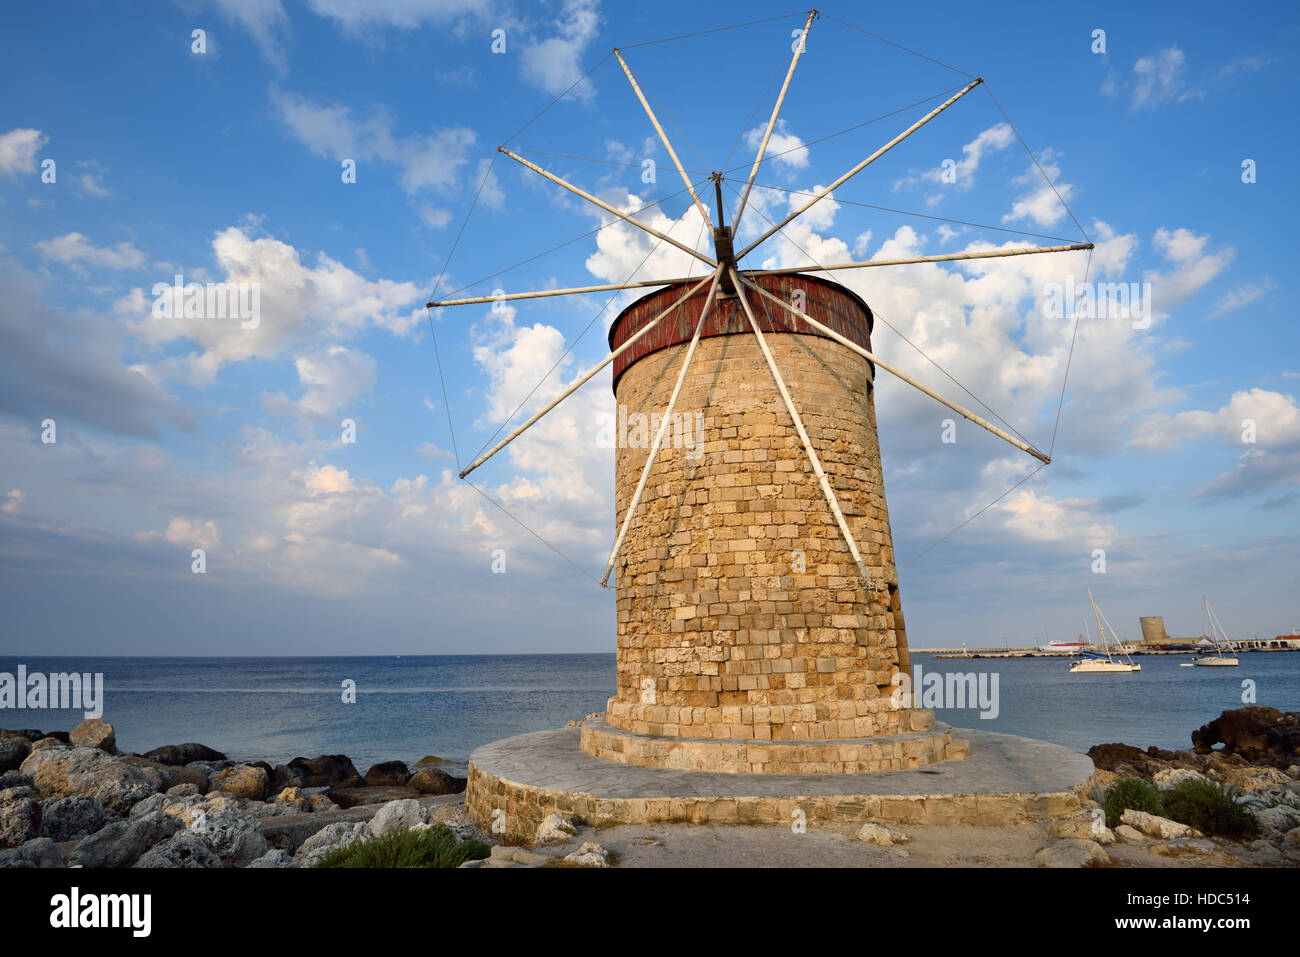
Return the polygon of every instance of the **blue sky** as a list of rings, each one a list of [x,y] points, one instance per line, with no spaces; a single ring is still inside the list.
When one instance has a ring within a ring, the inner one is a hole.
[[[132,5],[58,2],[14,8],[1,41],[0,166],[0,650],[20,653],[279,654],[613,651],[613,598],[455,477],[457,453],[466,462],[523,400],[522,418],[605,355],[604,330],[633,293],[434,310],[446,404],[424,305],[435,285],[473,295],[682,275],[689,264],[495,152],[501,143],[690,244],[700,237],[698,216],[609,49],[620,46],[696,181],[718,168],[740,189],[804,16],[775,4],[502,3],[479,0],[190,0]],[[1300,336],[1286,306],[1294,287],[1297,13],[1282,3],[1230,18],[1209,4],[972,7],[955,3],[912,9],[829,8],[814,26],[742,227],[742,244],[814,188],[826,185],[978,74],[987,81],[750,256],[749,268],[897,257],[1081,238],[989,94],[995,96],[1094,243],[1090,280],[1151,285],[1149,327],[1123,316],[1081,319],[1052,465],[925,552],[1036,467],[1028,456],[963,422],[952,445],[940,440],[946,409],[882,373],[876,402],[894,538],[902,562],[900,590],[914,646],[1024,642],[1078,633],[1090,585],[1122,636],[1136,637],[1138,615],[1164,614],[1171,634],[1200,634],[1205,593],[1232,635],[1273,635],[1300,623],[1294,596],[1300,499]],[[957,401],[972,402],[905,338],[1037,444],[1049,443],[1073,326],[1043,313],[1052,285],[1082,281],[1087,253],[835,273],[877,310],[876,351]],[[605,372],[474,476],[478,486],[597,578],[614,537],[611,451],[595,440],[613,402]],[[153,316],[154,284],[193,281],[258,285],[260,324]],[[658,43],[652,41],[770,17],[765,23]],[[208,570],[192,575],[191,550],[202,547]],[[357,442],[341,442],[342,420],[356,422]],[[492,573],[493,550],[506,552],[506,573]],[[41,442],[44,420],[55,420],[57,442]]]

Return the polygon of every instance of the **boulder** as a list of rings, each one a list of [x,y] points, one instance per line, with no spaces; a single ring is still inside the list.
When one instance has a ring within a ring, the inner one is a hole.
[[[245,867],[266,853],[269,848],[259,819],[241,813],[227,806],[198,812],[191,820],[189,829],[204,840],[228,867]]]
[[[14,770],[0,774],[0,791],[20,787],[34,787],[34,782],[32,778],[18,770]]]
[[[1300,712],[1283,712],[1276,708],[1254,705],[1250,705],[1239,709],[1226,710],[1217,718],[1193,732],[1191,738],[1196,752],[1208,752],[1217,744],[1222,743],[1224,752],[1239,755],[1248,761],[1272,764],[1280,769],[1295,763],[1300,753]]]
[[[1164,840],[1170,840],[1187,837],[1198,838],[1202,836],[1200,832],[1189,826],[1163,817],[1132,809],[1125,809],[1121,816],[1121,822],[1135,828],[1147,836]]]
[[[175,798],[198,796],[204,793],[196,783],[181,783],[168,788],[166,792],[167,796]]]
[[[322,755],[312,759],[299,757],[292,760],[287,767],[300,771],[302,778],[299,786],[308,787],[323,786],[333,788],[352,788],[364,786],[364,781],[349,758],[343,754]]]
[[[65,739],[52,735],[39,739],[31,744],[31,751],[50,749],[68,748],[72,746]]]
[[[29,745],[33,742],[47,736],[43,732],[36,729],[20,729],[16,730],[8,729],[0,729],[0,740],[14,738],[20,738],[27,741]]]
[[[210,781],[210,789],[227,793],[248,800],[261,801],[267,796],[269,781],[266,771],[261,768],[248,765],[238,765],[215,772]]]
[[[305,773],[299,768],[292,768],[284,764],[274,765],[269,775],[268,793],[278,794],[287,788],[304,788]]]
[[[57,842],[82,839],[94,833],[107,824],[109,819],[100,803],[89,796],[75,796],[46,801],[42,805],[42,822],[43,834]]]
[[[182,784],[193,784],[202,794],[209,788],[209,777],[212,772],[197,767],[170,765],[137,755],[125,755],[118,758],[122,762],[142,770],[152,780],[157,782],[159,790],[165,791]]]
[[[191,742],[183,744],[162,746],[145,753],[143,757],[162,764],[176,766],[184,766],[196,761],[226,761],[226,756],[220,752],[201,744]]]
[[[1283,772],[1275,768],[1266,766],[1242,767],[1227,768],[1216,772],[1216,776],[1226,783],[1238,787],[1247,792],[1260,791],[1289,784],[1290,780]]]
[[[869,822],[862,825],[857,834],[858,839],[865,842],[882,846],[906,843],[911,840],[908,836],[895,829],[879,823]]]
[[[1120,824],[1115,828],[1114,833],[1116,838],[1126,843],[1130,843],[1145,844],[1149,839],[1140,831],[1126,824]]]
[[[462,805],[434,807],[428,820],[431,825],[443,825],[447,827],[462,841],[481,837],[480,829],[472,821]]]
[[[202,838],[188,830],[181,830],[143,854],[132,866],[141,868],[217,869],[223,866],[222,860]]]
[[[1280,838],[1292,829],[1300,826],[1300,809],[1286,805],[1278,805],[1256,810],[1252,809],[1250,812],[1265,833],[1271,832],[1274,837]]]
[[[1210,779],[1200,772],[1187,768],[1172,768],[1155,772],[1152,777],[1152,782],[1158,790],[1164,791],[1169,790],[1186,780],[1195,780],[1208,782]]]
[[[1294,847],[1300,847],[1300,826],[1290,830],[1285,834],[1283,844]]]
[[[42,809],[40,803],[30,796],[20,796],[0,803],[0,849],[16,848],[41,835]],[[13,794],[21,789],[13,789],[7,794]]]
[[[1148,850],[1160,856],[1171,857],[1190,855],[1209,855],[1214,853],[1217,848],[1213,842],[1208,840],[1189,838],[1180,838],[1172,840],[1159,842],[1149,845]]]
[[[110,754],[117,753],[114,727],[100,718],[88,718],[79,723],[69,735],[70,743],[75,746],[96,748]]]
[[[272,849],[246,866],[252,869],[279,868],[295,867],[294,859],[289,853],[281,849]]]
[[[23,761],[22,772],[32,777],[36,788],[45,799],[84,795],[93,797],[106,809],[124,814],[137,802],[158,790],[157,784],[142,770],[120,761],[97,749],[76,747],[35,750]]]
[[[112,823],[79,842],[68,857],[70,864],[91,868],[124,867],[132,865],[151,849],[169,838],[182,827],[181,822],[173,816],[156,812]]]
[[[541,822],[536,833],[536,841],[541,844],[558,842],[577,835],[577,831],[574,825],[559,814],[551,813]]]
[[[329,798],[341,808],[349,808],[362,805],[387,803],[392,801],[419,797],[421,792],[409,787],[373,787],[361,786],[346,788],[330,788],[327,793]]]
[[[416,800],[407,799],[387,803],[380,808],[370,822],[370,832],[373,837],[380,837],[393,830],[408,829],[420,824],[426,823],[426,811]]]
[[[415,772],[407,782],[407,786],[414,789],[423,794],[430,794],[435,795],[461,793],[466,789],[466,779],[455,777],[437,768],[425,767]]]
[[[64,860],[54,841],[47,837],[37,837],[16,848],[0,852],[0,868],[60,868],[64,866]]]
[[[0,738],[0,774],[18,769],[31,750],[31,744],[24,738],[16,737]]]
[[[1075,868],[1108,864],[1110,859],[1102,847],[1094,841],[1078,839],[1065,839],[1055,841],[1040,848],[1035,852],[1034,860],[1039,866],[1055,868]]]
[[[295,861],[299,867],[313,867],[323,857],[332,850],[368,840],[370,836],[369,822],[352,823],[348,822],[337,822],[327,826],[304,840],[295,855]]]
[[[1104,846],[1115,843],[1116,835],[1105,824],[1104,814],[1099,810],[1084,810],[1053,822],[1049,829],[1049,836],[1054,838],[1090,840]]]
[[[368,786],[391,786],[398,787],[405,786],[412,775],[404,762],[394,760],[374,765],[366,772],[365,781]]]
[[[417,767],[429,765],[445,764],[453,762],[432,755],[427,755],[415,763]]]
[[[584,842],[577,850],[565,856],[565,861],[584,867],[594,867],[603,868],[608,866],[608,855],[606,850],[598,844],[593,842]]]

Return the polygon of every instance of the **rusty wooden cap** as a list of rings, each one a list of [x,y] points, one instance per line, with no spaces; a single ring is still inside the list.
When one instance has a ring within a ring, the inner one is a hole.
[[[870,308],[859,296],[838,283],[803,274],[750,276],[757,285],[786,302],[798,306],[796,298],[801,292],[804,302],[801,311],[848,339],[870,351],[873,318]],[[615,359],[613,365],[613,387],[615,391],[623,373],[640,358],[668,346],[689,341],[693,335],[708,293],[707,285],[675,310],[625,352]],[[677,299],[692,284],[679,282],[644,296],[623,310],[611,326],[608,337],[611,349],[616,349]],[[763,333],[788,333],[826,337],[822,333],[751,291],[749,301]],[[734,298],[715,301],[700,337],[753,333],[740,301]]]

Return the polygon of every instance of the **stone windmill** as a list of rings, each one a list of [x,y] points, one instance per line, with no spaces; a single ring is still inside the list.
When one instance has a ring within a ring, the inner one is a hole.
[[[872,310],[859,296],[839,284],[792,269],[741,269],[739,261],[984,82],[975,79],[738,250],[737,232],[805,44],[796,47],[730,225],[723,221],[722,173],[712,174],[716,203],[713,213],[705,206],[621,51],[613,52],[702,217],[712,227],[713,255],[699,252],[502,146],[500,152],[603,211],[705,263],[710,273],[702,279],[676,278],[430,302],[432,308],[658,286],[620,313],[609,331],[610,354],[459,474],[468,476],[611,363],[617,405],[659,415],[649,447],[616,450],[616,535],[601,584],[617,576],[617,691],[604,715],[583,721],[580,748],[590,756],[631,765],[741,774],[850,774],[901,769],[966,757],[969,749],[927,711],[894,705],[895,675],[910,668],[877,440],[874,406],[875,372],[882,369],[1045,464],[1050,456],[937,393],[872,353]],[[1054,253],[1093,248],[1077,245],[1014,248],[827,265],[827,271]],[[684,412],[702,414],[703,430],[688,443],[673,442]],[[818,15],[813,10],[803,26],[805,39]]]

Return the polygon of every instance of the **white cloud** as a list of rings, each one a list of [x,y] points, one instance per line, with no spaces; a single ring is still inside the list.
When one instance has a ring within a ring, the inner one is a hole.
[[[97,247],[81,233],[75,232],[34,244],[45,259],[67,264],[78,263],[109,269],[132,269],[140,267],[145,262],[145,254],[126,241],[111,246]]]
[[[47,139],[39,130],[27,128],[17,128],[0,135],[0,171],[14,179],[19,174],[33,173],[36,169],[36,153],[47,144]]]
[[[769,141],[764,163],[772,163],[785,170],[795,170],[807,168],[810,163],[810,153],[801,138],[789,131],[787,121],[780,117]],[[762,138],[766,128],[766,124],[749,130],[746,134],[746,142],[750,149],[756,153],[762,142]]]
[[[334,344],[323,351],[297,358],[294,364],[305,392],[297,405],[308,416],[323,418],[335,412],[373,388],[376,381],[376,363],[372,357],[364,353]]]
[[[1208,318],[1213,319],[1221,318],[1229,313],[1245,307],[1259,301],[1276,289],[1277,285],[1270,277],[1265,276],[1261,280],[1244,285],[1229,291],[1220,298],[1210,312]]]
[[[1051,162],[1057,155],[1051,150],[1044,150],[1037,165],[1031,165],[1024,174],[1012,181],[1030,189],[1016,200],[1011,211],[1002,217],[1002,223],[1010,223],[1026,219],[1041,227],[1053,226],[1068,214],[1065,204],[1074,192],[1074,185],[1061,181],[1061,168]]]
[[[324,254],[318,254],[314,268],[303,263],[298,249],[274,238],[252,238],[239,228],[231,227],[215,235],[212,246],[221,282],[255,284],[259,292],[261,319],[255,328],[243,328],[239,321],[184,318],[179,308],[166,318],[153,315],[153,290],[135,289],[116,303],[115,310],[128,317],[131,330],[148,344],[157,346],[183,339],[195,343],[200,350],[185,357],[166,359],[152,365],[152,372],[161,377],[180,373],[196,384],[210,383],[224,365],[253,358],[273,358],[288,352],[300,352],[325,338],[344,339],[372,326],[382,327],[395,335],[408,335],[423,319],[421,288],[413,283],[383,279],[371,281]],[[170,299],[170,290],[162,290],[165,301]],[[172,277],[160,277],[169,285]],[[195,278],[192,269],[185,278]]]
[[[1014,131],[1008,123],[999,123],[982,131],[971,141],[962,147],[962,159],[954,161],[951,185],[960,190],[969,190],[974,185],[976,172],[983,158],[990,153],[1003,150],[1014,142]],[[944,184],[945,169],[942,165],[896,181],[892,186],[895,191],[921,183]]]
[[[1152,244],[1174,268],[1167,271],[1149,270],[1144,273],[1144,279],[1152,284],[1152,298],[1160,315],[1187,301],[1226,269],[1236,255],[1233,247],[1225,247],[1215,252],[1206,252],[1210,239],[1209,234],[1199,235],[1186,228],[1169,229],[1157,228]]]
[[[1204,93],[1189,86],[1187,75],[1187,64],[1185,54],[1175,46],[1138,59],[1133,66],[1135,81],[1131,108],[1135,111],[1144,108],[1153,108],[1169,103],[1204,98]]]
[[[1160,413],[1149,416],[1137,423],[1131,445],[1146,451],[1164,451],[1181,447],[1184,442],[1201,437],[1214,437],[1231,446],[1242,446],[1243,424],[1247,419],[1255,424],[1255,444],[1261,447],[1285,447],[1300,444],[1300,411],[1293,396],[1259,388],[1235,392],[1227,404],[1215,411],[1191,410],[1171,415]]]
[[[565,0],[560,12],[553,24],[555,35],[526,43],[521,55],[521,73],[525,80],[554,96],[562,94],[577,82],[584,72],[581,65],[582,56],[597,34],[600,23],[598,0]],[[588,77],[575,87],[570,95],[586,101],[595,95],[595,88]]]

